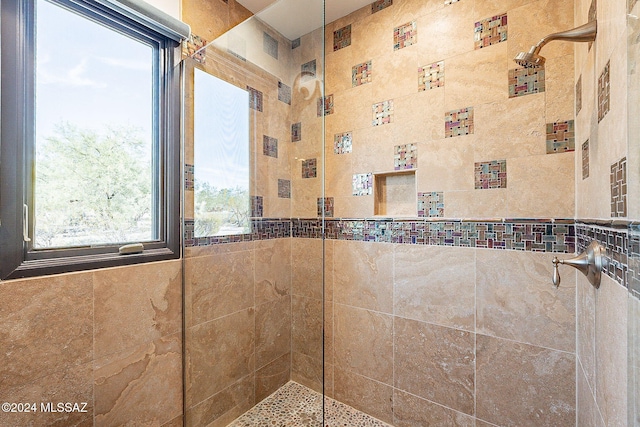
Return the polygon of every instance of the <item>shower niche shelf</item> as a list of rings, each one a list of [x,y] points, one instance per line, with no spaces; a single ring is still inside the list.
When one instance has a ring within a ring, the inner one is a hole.
[[[417,214],[417,203],[415,170],[406,170],[384,173],[374,174],[374,215],[397,217],[415,217]]]

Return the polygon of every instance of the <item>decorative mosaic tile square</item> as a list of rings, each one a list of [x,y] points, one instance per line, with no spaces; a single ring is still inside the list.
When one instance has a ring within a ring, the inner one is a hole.
[[[288,86],[282,82],[278,81],[278,100],[290,105],[291,105],[292,93],[292,89]]]
[[[507,14],[496,16],[494,16],[475,23],[474,36],[474,43],[475,49],[479,49],[502,42],[507,40]]]
[[[393,105],[393,100],[388,100],[379,103],[373,104],[372,109],[373,114],[373,118],[372,125],[377,126],[385,124],[392,123],[393,113],[394,110]]]
[[[465,135],[474,134],[474,113],[473,106],[459,110],[455,110],[445,113],[445,138]]]
[[[323,98],[319,98],[317,102],[317,117],[327,116],[334,113],[334,106],[333,93],[332,95],[328,95]]]
[[[352,87],[355,87],[364,84],[372,82],[372,61],[367,61],[367,62],[359,64],[353,67],[352,68]]]
[[[230,32],[227,37],[227,52],[243,61],[246,61],[246,40],[243,38],[232,32]]]
[[[317,177],[317,159],[313,158],[314,159],[307,159],[302,161],[302,178],[313,178]]]
[[[444,65],[444,61],[440,61],[432,64],[423,66],[418,68],[418,91],[424,91],[440,87],[444,87],[445,82]]]
[[[602,120],[610,110],[610,61],[608,61],[598,80],[598,123]]]
[[[247,90],[249,93],[249,100],[250,108],[262,112],[263,110],[263,93],[260,91],[249,86],[246,86]]]
[[[263,51],[274,58],[278,60],[278,41],[267,33],[263,31]]]
[[[184,222],[184,242],[185,246],[194,246],[195,232],[195,220],[191,219],[185,219]]]
[[[300,47],[301,43],[301,39],[299,38],[292,40],[291,45],[292,50],[297,48]]]
[[[484,189],[507,188],[507,167],[506,160],[497,160],[489,162],[475,162],[475,189]]]
[[[264,207],[263,197],[261,196],[251,196],[251,217],[263,217]]]
[[[417,144],[407,144],[403,145],[395,146],[394,159],[394,170],[402,170],[413,169],[417,168]]]
[[[206,49],[207,41],[199,36],[195,34],[191,33],[187,40],[183,41],[182,46],[182,52],[183,56],[188,57],[192,57],[196,61],[200,63],[205,63],[206,57]]]
[[[305,63],[301,65],[301,81],[306,81],[314,79],[316,76],[316,61],[315,59],[313,60]]]
[[[547,123],[546,128],[546,150],[547,154],[575,151],[575,139],[574,120],[554,123]]]
[[[626,157],[611,165],[611,173],[610,177],[611,189],[611,217],[627,217],[627,185],[626,162]]]
[[[337,30],[333,32],[333,50],[336,51],[351,45],[351,24],[348,25]]]
[[[334,217],[334,197],[326,197],[324,198],[317,198],[317,211],[318,217]]]
[[[373,194],[373,173],[368,173],[366,174],[354,174],[352,182],[354,196],[365,196]]]
[[[291,182],[290,180],[282,179],[278,179],[278,198],[291,198]]]
[[[376,0],[372,4],[371,3],[372,13],[374,13],[378,12],[392,5],[393,4],[393,0]]]
[[[575,101],[576,103],[575,108],[576,112],[576,116],[578,115],[582,108],[582,76],[580,75],[577,81],[575,89]]]
[[[417,26],[416,21],[413,21],[395,28],[394,29],[394,50],[398,50],[412,45],[417,43]]]
[[[343,132],[345,133],[334,134],[334,154],[346,154],[352,152],[352,143],[353,141],[352,132]]]
[[[303,123],[299,122],[291,125],[291,141],[293,142],[297,142],[301,141],[302,137],[301,134],[302,128],[302,124]]]
[[[194,190],[194,165],[186,164],[185,165],[184,171],[185,175],[185,190]]]
[[[278,156],[278,139],[265,135],[263,135],[263,154],[267,156],[277,158]]]
[[[589,139],[587,139],[582,145],[582,178],[583,180],[589,177]]]
[[[444,217],[444,192],[429,192],[425,193],[419,192],[418,195],[418,217]]]
[[[509,70],[509,77],[508,81],[509,87],[509,98],[544,92],[545,92],[545,73],[544,69],[538,68],[520,68]]]

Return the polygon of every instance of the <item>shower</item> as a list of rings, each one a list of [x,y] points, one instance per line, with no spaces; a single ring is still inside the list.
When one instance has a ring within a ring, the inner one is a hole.
[[[545,58],[539,54],[542,47],[552,40],[559,40],[575,42],[592,42],[595,40],[597,31],[597,22],[595,20],[573,29],[562,32],[551,34],[543,38],[527,52],[519,52],[513,60],[518,64],[527,68],[542,67],[545,62]]]

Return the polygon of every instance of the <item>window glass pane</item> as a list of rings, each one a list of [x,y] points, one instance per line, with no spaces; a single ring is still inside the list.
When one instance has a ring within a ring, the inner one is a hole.
[[[194,94],[194,183],[195,187],[194,202],[195,237],[217,236],[250,233],[249,164],[249,92],[195,68]]]
[[[152,155],[154,148],[154,47],[45,0],[37,0],[36,35],[35,133],[34,234],[33,244],[36,249],[149,241],[157,239],[155,220]]]

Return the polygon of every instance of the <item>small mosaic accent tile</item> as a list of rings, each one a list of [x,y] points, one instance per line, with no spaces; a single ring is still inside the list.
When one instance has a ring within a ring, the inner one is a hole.
[[[582,178],[583,180],[589,177],[589,139],[587,139],[582,145]]]
[[[371,3],[372,13],[374,13],[378,12],[392,5],[393,4],[393,0],[376,0],[372,4]]]
[[[368,83],[372,82],[372,61],[367,61],[367,62],[359,64],[353,67],[352,68],[352,87],[354,87]]]
[[[334,105],[333,94],[323,97],[325,98],[319,98],[317,102],[317,117],[327,116],[334,113]]]
[[[184,242],[185,246],[194,246],[195,240],[194,236],[195,234],[195,220],[191,219],[185,219],[184,222]]]
[[[474,134],[474,113],[473,106],[459,110],[455,110],[445,113],[445,138],[465,135]]]
[[[240,59],[246,62],[246,40],[243,38],[232,32],[228,34],[227,41],[227,52]]]
[[[279,45],[278,41],[267,33],[263,31],[263,51],[274,58],[278,60],[278,45]]]
[[[185,174],[185,190],[194,190],[194,165],[186,164],[184,170]]]
[[[348,25],[337,30],[333,32],[333,50],[336,51],[351,45],[351,24]]]
[[[282,82],[278,82],[278,100],[290,105],[291,105],[292,93],[292,88],[288,86]]]
[[[292,50],[297,48],[300,47],[301,43],[301,39],[299,38],[292,40],[291,45]]]
[[[373,114],[373,118],[372,125],[375,126],[392,123],[393,113],[394,110],[393,105],[393,100],[389,100],[374,104],[373,103],[372,110]]]
[[[610,110],[610,61],[608,61],[598,80],[598,123],[602,120]]]
[[[494,16],[475,23],[474,36],[474,43],[475,49],[479,49],[502,42],[507,40],[507,14]]]
[[[302,178],[316,178],[317,176],[317,159],[313,158],[314,159],[307,159],[302,161]]]
[[[317,198],[317,209],[318,217],[334,217],[334,197],[326,197],[324,198]]]
[[[183,41],[182,46],[182,50],[183,56],[190,57],[196,61],[200,63],[205,63],[206,57],[206,51],[205,46],[207,45],[207,41],[199,36],[195,34],[191,33],[187,40]]]
[[[576,251],[579,253],[583,252],[592,241],[596,241],[605,247],[605,256],[606,260],[603,264],[603,273],[625,287],[628,285],[629,249],[629,234],[628,225],[621,228],[614,228],[609,225],[603,225],[577,223],[575,227],[576,229]]]
[[[317,68],[316,65],[316,61],[315,59],[301,65],[301,81],[306,81],[314,79],[316,76],[316,72]]]
[[[520,68],[509,70],[509,77],[508,81],[509,87],[509,98],[544,92],[545,92],[545,73],[544,69],[538,68]]]
[[[417,144],[407,144],[403,145],[395,146],[394,161],[394,170],[402,170],[413,169],[417,168]]]
[[[444,192],[426,192],[428,193],[418,192],[418,217],[444,217]]]
[[[291,182],[290,180],[282,179],[278,179],[278,197],[281,198],[291,198]]]
[[[475,189],[486,189],[507,188],[507,165],[506,160],[494,160],[496,161],[484,162],[475,162]]]
[[[347,132],[334,135],[334,154],[346,154],[352,152],[352,143],[353,141],[352,132]]]
[[[250,108],[262,112],[263,110],[263,93],[260,91],[249,86],[246,86],[247,90],[249,93],[249,100]]]
[[[301,141],[302,137],[301,133],[302,129],[302,124],[303,123],[299,122],[291,125],[291,141],[293,142],[297,142]]]
[[[277,158],[278,156],[278,139],[265,135],[263,135],[263,154],[267,156]]]
[[[373,173],[368,173],[366,174],[354,174],[352,182],[353,190],[353,196],[367,196],[373,194]]]
[[[417,25],[416,21],[412,21],[395,28],[394,29],[394,50],[398,50],[415,44],[417,43]]]
[[[251,196],[251,217],[263,217],[264,208],[264,204],[263,197],[261,196]]]
[[[440,61],[435,63],[418,68],[418,91],[424,91],[440,87],[444,87],[445,82],[444,77],[445,77],[444,70],[444,61]]]
[[[565,122],[549,123],[546,126],[546,146],[547,154],[575,151],[575,139],[574,120],[564,121]]]
[[[582,76],[580,75],[577,81],[575,89],[575,100],[576,104],[575,106],[576,112],[576,116],[578,115],[582,108]]]
[[[626,171],[627,161],[626,163],[626,157],[611,165],[611,173],[610,177],[611,189],[611,217],[627,217],[627,175]]]

